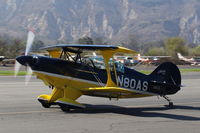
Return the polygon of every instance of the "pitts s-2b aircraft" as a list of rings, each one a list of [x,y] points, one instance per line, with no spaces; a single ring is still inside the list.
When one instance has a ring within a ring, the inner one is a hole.
[[[117,63],[112,57],[117,53],[123,53],[136,54],[136,52],[132,50],[122,47],[118,46],[106,45],[92,45],[70,44],[60,44],[58,45],[41,48],[49,52],[50,57],[31,55],[20,56],[15,59],[22,65],[28,66],[32,69],[34,74],[40,79],[48,86],[49,86],[53,89],[51,95],[41,95],[37,98],[44,108],[49,108],[51,105],[58,104],[63,111],[69,111],[70,109],[83,108],[86,106],[76,101],[81,95],[95,96],[99,97],[116,98],[118,99],[123,98],[135,98],[153,96],[161,96],[165,98],[169,103],[169,107],[173,107],[173,102],[165,95],[169,95],[177,93],[180,89],[181,85],[181,77],[180,72],[177,66],[172,63],[168,62],[162,64],[155,69],[151,74],[147,75],[136,71],[127,67],[123,66],[123,64]],[[97,63],[84,53],[89,51],[96,52],[101,55],[103,60],[104,66],[102,66],[102,63]]]

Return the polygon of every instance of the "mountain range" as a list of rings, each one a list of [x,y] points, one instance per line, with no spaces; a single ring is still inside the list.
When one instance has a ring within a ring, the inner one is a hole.
[[[169,37],[178,36],[182,37],[191,43],[200,44],[200,0],[0,0],[0,34],[7,34],[18,37],[27,35],[26,34],[28,28],[34,29],[38,38],[42,40],[49,40],[57,42],[72,42],[84,36],[105,38],[114,42],[119,42],[130,37],[135,37],[143,42],[150,42],[162,40]]]

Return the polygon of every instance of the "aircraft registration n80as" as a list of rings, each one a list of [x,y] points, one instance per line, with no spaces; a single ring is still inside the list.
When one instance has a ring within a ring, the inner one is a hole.
[[[173,102],[166,96],[177,93],[180,89],[181,85],[181,77],[180,72],[177,66],[170,62],[166,62],[157,67],[150,75],[146,75],[135,70],[127,67],[120,63],[115,61],[113,57],[116,53],[136,54],[136,52],[132,50],[122,47],[118,46],[106,45],[94,45],[72,44],[58,44],[58,45],[41,48],[49,52],[50,57],[34,55],[30,55],[20,56],[15,59],[22,65],[28,66],[32,69],[34,74],[45,83],[45,85],[52,87],[52,93],[48,95],[47,94],[38,96],[39,101],[43,107],[48,108],[52,105],[56,104],[60,106],[63,111],[69,111],[70,109],[83,108],[86,106],[76,101],[80,96],[84,95],[100,97],[113,98],[135,98],[153,96],[161,96],[165,98],[169,103],[169,107],[173,107]],[[93,59],[85,54],[90,51],[96,51],[102,57],[102,61],[97,60]]]

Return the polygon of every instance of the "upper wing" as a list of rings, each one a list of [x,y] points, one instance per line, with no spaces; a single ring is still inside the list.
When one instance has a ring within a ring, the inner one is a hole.
[[[113,51],[115,53],[119,52],[124,53],[128,53],[133,54],[138,53],[134,51],[123,47],[110,45],[93,45],[77,44],[59,44],[57,45],[49,46],[41,48],[41,50],[47,50],[52,57],[59,57],[59,56],[62,51],[63,50],[68,52],[77,53],[82,53],[83,50],[94,51]]]
[[[55,49],[54,50],[56,49],[69,48],[85,49],[86,50],[103,50],[108,49],[106,50],[111,49],[109,50],[113,49],[117,49],[118,48],[117,46],[109,45],[93,45],[79,44],[59,44],[57,45],[49,46],[41,48],[41,49],[46,50],[51,50]]]

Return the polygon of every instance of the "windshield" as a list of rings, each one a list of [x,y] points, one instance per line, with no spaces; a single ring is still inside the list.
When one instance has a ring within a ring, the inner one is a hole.
[[[105,65],[104,60],[102,56],[93,56],[88,58],[93,61],[95,67],[99,69],[105,69]]]

